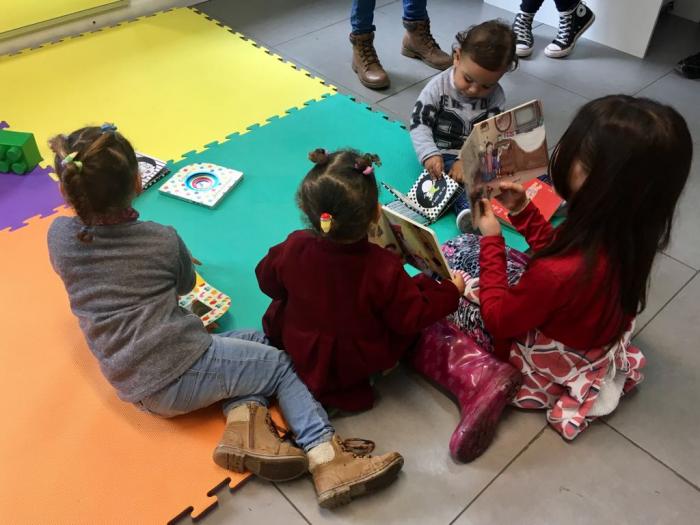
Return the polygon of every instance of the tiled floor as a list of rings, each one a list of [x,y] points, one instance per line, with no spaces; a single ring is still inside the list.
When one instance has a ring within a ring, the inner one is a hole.
[[[203,524],[322,523],[473,524],[530,523],[697,523],[700,507],[700,387],[697,380],[700,369],[700,205],[700,161],[696,160],[678,214],[671,246],[656,262],[647,310],[639,318],[636,342],[648,355],[647,381],[604,422],[596,423],[574,443],[566,443],[545,425],[542,414],[509,411],[490,450],[470,465],[457,464],[448,457],[447,444],[459,414],[453,402],[411,371],[399,370],[382,382],[379,405],[368,413],[335,421],[340,433],[376,439],[380,452],[394,447],[405,455],[407,465],[396,483],[384,491],[332,512],[319,510],[309,478],[278,485],[252,480],[232,494],[219,493],[220,506],[203,519]],[[398,53],[402,34],[400,1],[378,0],[376,13],[377,49],[393,83],[387,91],[371,91],[361,86],[349,67],[349,0],[274,0],[251,2],[213,0],[198,7],[218,19],[392,117],[405,122],[418,93],[435,71]],[[686,117],[696,144],[700,148],[700,83],[679,78],[671,69],[677,60],[700,49],[700,27],[680,18],[665,15],[660,21],[645,61],[583,39],[570,59],[556,61],[544,57],[542,50],[556,29],[542,25],[536,29],[535,55],[502,80],[510,106],[536,97],[544,102],[550,146],[560,137],[577,108],[588,99],[610,93],[642,94],[676,106]],[[512,15],[476,0],[430,0],[429,10],[435,35],[445,49],[457,31],[485,19]]]

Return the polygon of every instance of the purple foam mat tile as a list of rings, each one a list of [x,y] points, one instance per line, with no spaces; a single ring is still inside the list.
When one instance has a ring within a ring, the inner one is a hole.
[[[20,228],[25,225],[24,221],[33,216],[39,215],[46,216],[53,214],[56,208],[64,204],[63,198],[60,193],[58,185],[49,175],[53,169],[38,166],[26,175],[0,173],[0,231],[9,227],[11,231]]]

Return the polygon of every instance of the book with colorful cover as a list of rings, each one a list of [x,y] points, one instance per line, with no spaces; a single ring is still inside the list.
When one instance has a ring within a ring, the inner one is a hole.
[[[178,171],[158,189],[162,193],[189,202],[211,208],[216,207],[220,202],[242,179],[243,173],[233,169],[209,163],[196,163],[185,166]]]
[[[206,328],[224,315],[231,305],[231,298],[227,295],[212,286],[207,282],[197,273],[195,285],[192,291],[178,298],[179,306],[193,313],[199,317]]]
[[[386,206],[382,206],[382,213],[379,221],[370,227],[369,240],[374,243],[398,254],[407,263],[429,276],[436,279],[451,279],[449,267],[441,250],[439,242],[433,230],[424,225],[405,216]]]
[[[548,221],[563,202],[556,194],[551,186],[537,178],[548,174],[549,159],[546,138],[542,104],[539,100],[533,100],[499,114],[475,125],[460,152],[460,156],[464,171],[464,186],[469,195],[473,210],[472,217],[475,224],[480,210],[476,204],[479,199],[490,198],[495,213],[504,223],[510,224],[505,208],[498,202],[497,197],[500,193],[499,185],[503,182],[521,183],[532,196],[531,199],[544,215]],[[550,212],[552,205],[555,209]]]
[[[406,195],[385,182],[381,183],[396,199],[386,204],[387,207],[408,218],[423,225],[431,224],[438,220],[448,209],[462,190],[459,184],[444,173],[440,179],[433,180],[427,170],[423,170]]]

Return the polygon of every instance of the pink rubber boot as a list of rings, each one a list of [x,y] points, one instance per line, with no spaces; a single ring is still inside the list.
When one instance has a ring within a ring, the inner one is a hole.
[[[521,374],[514,366],[499,360],[480,348],[476,343],[453,324],[446,321],[440,321],[423,331],[411,361],[415,369],[429,379],[434,381],[455,395],[461,408],[461,421],[451,436],[449,448],[453,458],[463,462],[469,462],[481,455],[491,443],[503,409],[519,390],[521,383]]]

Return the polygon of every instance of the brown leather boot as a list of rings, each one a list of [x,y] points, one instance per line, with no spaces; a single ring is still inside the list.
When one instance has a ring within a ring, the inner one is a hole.
[[[226,427],[222,438],[213,453],[214,462],[221,467],[240,473],[249,470],[261,478],[272,481],[284,481],[293,479],[305,473],[308,467],[306,455],[303,451],[281,438],[267,408],[256,403],[249,403],[231,410],[228,415]]]
[[[353,47],[352,69],[357,75],[361,83],[365,86],[372,89],[378,89],[387,88],[390,83],[389,77],[380,62],[373,44],[374,37],[374,33],[367,33],[365,34],[350,34],[350,41]]]
[[[451,66],[453,62],[451,55],[441,50],[430,31],[430,20],[414,21],[403,20],[403,24],[407,31],[403,38],[402,47],[402,55],[414,58],[418,58],[431,67],[441,70],[445,70]]]
[[[370,441],[357,439],[341,440],[336,434],[331,441],[315,447],[309,451],[309,464],[316,491],[319,505],[324,508],[333,508],[350,502],[353,498],[376,491],[392,483],[403,466],[403,457],[395,451],[376,457],[369,456],[375,445]]]

